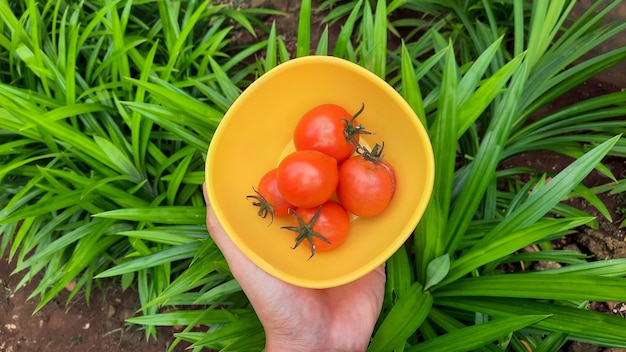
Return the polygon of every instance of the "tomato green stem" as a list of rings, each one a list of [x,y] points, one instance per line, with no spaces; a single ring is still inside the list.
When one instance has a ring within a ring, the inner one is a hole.
[[[272,205],[266,200],[264,196],[253,187],[254,192],[258,195],[250,195],[246,196],[246,199],[254,199],[251,205],[259,207],[258,214],[261,218],[266,218],[269,213],[271,220],[269,226],[273,223],[274,217],[274,209]]]
[[[311,256],[307,259],[310,260],[315,254],[315,245],[313,241],[313,237],[316,237],[325,242],[331,245],[331,241],[326,238],[313,229],[313,227],[320,215],[323,206],[320,206],[314,215],[307,224],[294,209],[289,209],[289,213],[293,214],[295,218],[298,223],[298,226],[284,226],[280,228],[296,232],[299,232],[295,240],[295,245],[291,248],[293,249],[297,248],[305,238],[309,243],[311,252]]]
[[[365,147],[361,145],[356,149],[356,152],[365,159],[374,163],[380,163],[383,159],[384,142],[381,144],[376,143],[374,147],[373,147],[371,151]]]
[[[344,134],[346,139],[356,150],[360,145],[356,139],[355,135],[361,134],[365,134],[369,135],[373,133],[365,130],[361,123],[354,127],[354,123],[357,117],[363,112],[365,107],[363,102],[361,107],[349,120],[343,119],[346,125],[344,130]]]

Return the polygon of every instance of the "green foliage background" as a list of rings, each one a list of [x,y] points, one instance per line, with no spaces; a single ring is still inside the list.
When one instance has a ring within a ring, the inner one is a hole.
[[[610,214],[597,195],[601,192],[623,193],[625,185],[600,163],[606,155],[624,157],[625,91],[581,101],[535,121],[528,119],[549,102],[626,57],[625,47],[592,58],[584,54],[626,28],[625,23],[604,24],[603,19],[620,1],[600,1],[576,20],[569,16],[576,1],[429,1],[425,0],[323,1],[314,5],[328,13],[324,21],[341,27],[331,48],[328,27],[319,38],[311,38],[311,1],[301,1],[296,53],[289,52],[275,25],[265,26],[265,17],[281,14],[269,9],[231,7],[208,1],[94,0],[0,1],[0,248],[16,260],[27,281],[39,272],[44,276],[32,296],[40,298],[40,309],[72,280],[78,283],[69,300],[79,293],[87,298],[101,278],[116,277],[122,287],[136,289],[142,302],[142,313],[128,322],[144,325],[147,335],[155,335],[159,325],[187,325],[177,337],[201,347],[234,351],[261,350],[264,342],[263,330],[220,253],[206,233],[202,192],[205,154],[212,135],[226,110],[252,80],[295,55],[334,55],[358,63],[384,78],[404,96],[429,131],[435,152],[437,176],[431,205],[409,241],[388,261],[385,303],[369,349],[373,351],[511,351],[557,351],[568,339],[625,348],[625,320],[585,309],[588,301],[624,301],[626,297],[626,260],[593,261],[575,252],[546,250],[532,253],[518,252],[529,244],[547,248],[550,240],[571,234],[580,226],[597,226],[597,219],[560,201],[573,197],[583,197],[606,216]],[[555,175],[520,169],[500,170],[502,162],[520,153],[547,149],[577,158],[569,167]],[[540,261],[560,262],[564,267],[541,272],[503,273],[502,264]],[[614,180],[596,188],[583,187],[582,179],[595,168]],[[211,326],[207,332],[190,331],[196,325]],[[243,34],[252,38],[248,43],[232,40]],[[388,45],[389,37],[402,44],[397,49]],[[168,306],[187,309],[162,312]],[[519,182],[521,174],[531,181]]]

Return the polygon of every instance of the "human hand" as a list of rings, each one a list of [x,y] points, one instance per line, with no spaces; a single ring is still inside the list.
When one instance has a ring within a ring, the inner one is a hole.
[[[312,289],[295,286],[280,280],[268,274],[253,263],[237,248],[218,221],[210,204],[205,187],[203,187],[205,200],[207,205],[207,227],[211,236],[224,255],[233,275],[240,285],[250,301],[265,330],[267,352],[288,351],[365,351],[382,307],[386,276],[383,265],[358,280],[342,286],[326,289]]]

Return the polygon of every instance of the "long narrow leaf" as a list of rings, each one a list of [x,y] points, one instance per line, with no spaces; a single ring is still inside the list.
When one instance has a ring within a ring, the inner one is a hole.
[[[299,57],[306,56],[310,54],[311,29],[311,0],[303,0],[300,5],[300,9],[298,27],[298,34],[297,41],[296,56]]]
[[[422,286],[418,283],[414,283],[402,296],[396,303],[384,319],[378,329],[375,333],[369,346],[367,351],[388,351],[401,344],[409,338],[417,329],[426,318],[433,302],[432,296],[427,291],[423,291]]]
[[[598,345],[622,348],[626,348],[626,336],[623,332],[626,328],[626,320],[617,316],[564,305],[525,299],[489,297],[453,297],[447,298],[441,297],[437,299],[437,304],[448,307],[476,312],[482,312],[495,317],[512,317],[520,315],[546,315],[550,313],[550,317],[535,324],[534,328],[544,331],[558,332],[567,334],[570,339],[577,340]]]
[[[194,242],[186,244],[180,245],[168,248],[159,252],[145,257],[141,257],[116,266],[97,275],[96,278],[102,278],[122,275],[128,273],[138,271],[179,260],[191,258],[197,250],[200,245],[198,242]]]
[[[113,210],[92,215],[96,217],[134,221],[142,221],[166,224],[201,224],[205,223],[206,211],[204,207],[188,206],[160,206],[162,207],[142,208],[129,208]]]
[[[344,58],[348,58],[349,51],[350,45],[350,39],[353,33],[356,21],[357,21],[361,7],[363,3],[363,0],[358,0],[356,4],[349,4],[352,6],[352,10],[350,14],[343,24],[343,25],[337,39],[335,46],[333,50],[333,56]]]
[[[415,112],[423,125],[427,128],[426,115],[424,109],[422,96],[414,67],[412,63],[412,60],[404,41],[401,48],[401,77],[402,89],[401,94]]]
[[[523,273],[521,274],[492,275],[458,280],[433,292],[435,299],[439,297],[462,296],[503,297],[548,299],[559,300],[583,300],[606,301],[619,301],[623,299],[626,288],[626,279],[611,277],[605,277],[577,274],[545,275]],[[593,286],[593,290],[588,289]]]
[[[435,352],[453,352],[457,351],[462,352],[476,349],[512,332],[525,328],[547,318],[549,316],[532,316],[523,316],[497,319],[489,322],[453,331],[441,336],[421,343],[407,350],[409,352],[418,352],[422,351]]]
[[[470,172],[450,216],[450,220],[446,229],[449,237],[447,245],[448,250],[455,250],[457,245],[479,206],[482,197],[489,185],[493,181],[499,160],[499,156],[502,152],[506,137],[510,131],[517,107],[517,101],[526,81],[527,65],[522,65],[520,70],[515,72],[510,88],[496,110],[497,118],[491,121],[477,154],[472,162]]]

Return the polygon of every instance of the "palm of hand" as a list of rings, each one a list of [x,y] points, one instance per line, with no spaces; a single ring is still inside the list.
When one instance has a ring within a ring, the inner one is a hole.
[[[346,285],[334,288],[320,290],[297,287],[281,282],[277,284],[283,287],[273,293],[268,291],[261,297],[249,297],[268,335],[268,341],[289,341],[288,350],[365,351],[382,306],[385,279],[384,268],[380,267],[361,279]]]

